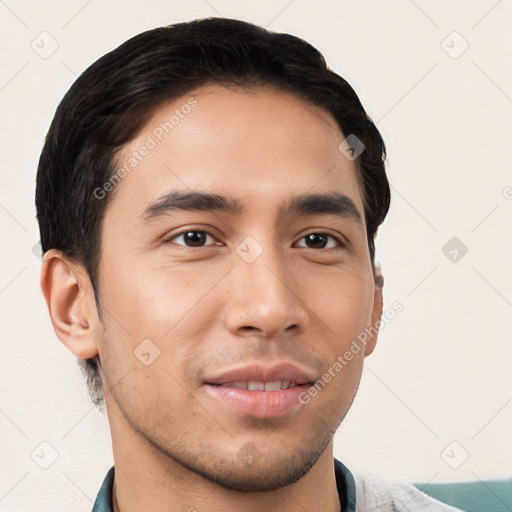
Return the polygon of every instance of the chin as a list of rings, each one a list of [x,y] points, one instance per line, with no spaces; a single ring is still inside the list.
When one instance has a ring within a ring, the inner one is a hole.
[[[263,454],[254,443],[247,443],[233,458],[225,458],[220,462],[215,462],[210,459],[210,463],[203,466],[195,465],[189,468],[204,478],[227,489],[249,492],[266,492],[276,490],[291,485],[303,477],[313,466],[320,456],[323,450],[290,454],[270,455]],[[209,459],[201,458],[202,462]]]

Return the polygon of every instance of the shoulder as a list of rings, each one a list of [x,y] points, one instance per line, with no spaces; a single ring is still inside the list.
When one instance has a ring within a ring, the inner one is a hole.
[[[440,502],[426,495],[411,484],[398,481],[389,480],[385,480],[371,473],[363,472],[353,472],[356,490],[356,512],[399,512],[460,512],[460,510]]]

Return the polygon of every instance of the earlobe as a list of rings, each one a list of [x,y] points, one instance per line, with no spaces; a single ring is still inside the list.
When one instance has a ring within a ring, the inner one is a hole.
[[[96,341],[93,335],[93,324],[96,319],[90,317],[90,303],[94,298],[90,291],[90,282],[86,273],[77,263],[73,262],[59,251],[53,249],[44,254],[41,272],[41,288],[47,304],[50,316],[56,335],[76,357],[84,359],[94,357],[98,353]]]
[[[371,354],[375,348],[377,342],[383,309],[383,289],[384,281],[382,273],[378,266],[375,270],[374,278],[375,284],[373,308],[371,318],[371,324],[369,328],[369,336],[365,348],[365,357]]]

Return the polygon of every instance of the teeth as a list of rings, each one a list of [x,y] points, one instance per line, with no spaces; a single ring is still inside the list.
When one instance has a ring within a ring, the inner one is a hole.
[[[253,391],[264,391],[265,389],[265,384],[262,382],[250,381],[252,382],[248,382],[247,389]]]
[[[237,388],[238,389],[254,391],[272,391],[285,390],[297,386],[297,383],[293,381],[279,381],[265,382],[267,383],[256,381],[245,382],[243,381],[237,381],[233,382],[220,384],[221,387]]]
[[[264,388],[265,391],[276,391],[282,389],[281,384],[282,384],[281,381],[272,381],[274,382],[269,382],[265,383]]]

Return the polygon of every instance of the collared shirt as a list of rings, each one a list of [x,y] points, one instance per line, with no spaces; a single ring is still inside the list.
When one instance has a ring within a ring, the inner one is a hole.
[[[430,497],[416,489],[413,485],[399,482],[387,482],[371,474],[361,474],[354,477],[350,470],[339,461],[334,458],[335,475],[341,508],[341,512],[395,512],[399,510],[403,512],[461,512]],[[112,495],[112,488],[114,479],[115,467],[113,466],[107,473],[96,499],[92,512],[113,512]]]

